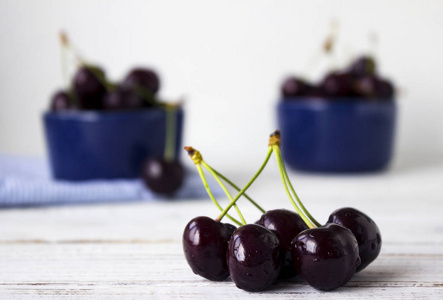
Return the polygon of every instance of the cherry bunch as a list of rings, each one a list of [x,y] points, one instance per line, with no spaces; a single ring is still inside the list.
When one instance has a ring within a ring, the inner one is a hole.
[[[141,167],[141,176],[146,186],[153,192],[158,194],[171,195],[178,190],[184,181],[185,171],[180,161],[175,159],[176,119],[175,115],[181,104],[161,102],[157,94],[160,88],[160,81],[156,72],[152,69],[140,67],[131,70],[120,83],[114,83],[109,81],[103,69],[86,61],[79,53],[65,33],[60,34],[62,60],[62,70],[66,83],[66,87],[58,91],[52,96],[50,104],[50,111],[57,113],[73,111],[101,111],[106,112],[131,111],[158,108],[166,111],[166,132],[164,157],[148,157]],[[67,56],[70,52],[77,60],[77,69],[71,80],[67,80]]]
[[[290,76],[285,79],[281,86],[281,95],[285,101],[291,101],[296,100],[300,97],[333,99],[336,98],[353,100],[360,99],[358,100],[387,101],[392,100],[395,96],[395,90],[393,84],[387,79],[383,78],[376,73],[376,63],[372,56],[361,56],[344,69],[330,72],[317,84],[311,83],[297,76]]]
[[[299,275],[313,287],[323,291],[333,290],[347,283],[355,273],[362,270],[377,258],[381,248],[381,234],[375,222],[368,216],[354,208],[341,208],[332,213],[324,226],[316,221],[301,202],[288,177],[280,151],[280,133],[277,129],[270,137],[266,159],[252,179],[241,189],[231,181],[206,163],[203,159],[200,152],[191,147],[184,147],[196,166],[209,196],[221,213],[215,220],[205,216],[200,216],[191,220],[185,227],[182,240],[185,257],[194,273],[212,281],[225,280],[229,275],[238,288],[251,292],[266,290],[278,279],[288,278]],[[274,152],[284,189],[296,212],[280,209],[264,211],[246,192],[265,167]],[[262,212],[260,219],[253,224],[247,224],[236,203],[242,195]],[[203,168],[213,176],[229,198],[230,203],[223,209],[215,198],[207,183]],[[230,184],[239,193],[233,198],[224,183]],[[237,212],[240,221],[228,214],[232,206]],[[226,216],[239,227],[220,221]]]
[[[160,81],[158,75],[154,70],[147,68],[135,68],[130,71],[120,83],[116,83],[110,82],[102,68],[86,61],[68,38],[63,32],[60,36],[62,59],[62,71],[65,81],[66,87],[58,91],[51,97],[50,110],[56,112],[70,110],[98,110],[111,111],[134,110],[155,107],[164,107],[166,103],[163,103],[157,99],[156,95],[160,88]],[[72,54],[77,62],[77,68],[71,80],[67,79],[67,54]]]

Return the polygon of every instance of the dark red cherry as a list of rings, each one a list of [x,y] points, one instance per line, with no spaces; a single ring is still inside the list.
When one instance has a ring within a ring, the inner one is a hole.
[[[274,281],[278,278],[280,272],[282,261],[282,250],[279,240],[275,234],[262,226],[255,224],[250,224],[239,227],[233,234],[229,242],[227,255],[228,267],[230,271],[231,278],[238,288],[251,292],[261,291],[271,286]]]
[[[81,66],[77,71],[74,76],[73,81],[73,85],[74,91],[78,100],[78,104],[80,109],[89,110],[97,110],[102,108],[102,98],[106,92],[106,88],[103,83],[105,79],[104,71],[98,67],[92,66]]]
[[[380,230],[374,221],[364,213],[353,208],[346,207],[348,208],[342,208],[335,211],[329,216],[328,223],[333,223],[341,225],[350,230],[354,235],[358,243],[359,251],[359,255],[361,259],[361,263],[357,270],[357,272],[361,271],[377,258],[380,252],[382,243]]]
[[[275,210],[270,210],[263,214],[256,224],[261,225],[275,233],[280,241],[284,254],[284,258],[282,267],[279,278],[289,278],[294,276],[297,274],[291,252],[291,242],[300,232],[309,228],[298,214],[288,210],[282,209],[277,209]]]
[[[332,97],[344,97],[353,96],[353,80],[352,76],[348,73],[332,72],[327,75],[323,80],[321,84],[321,88],[325,96]]]
[[[123,87],[117,87],[115,90],[107,94],[102,98],[103,102],[102,105],[104,110],[135,110],[143,108],[144,101],[142,97],[141,97],[131,90]]]
[[[357,95],[362,97],[374,99],[387,100],[394,98],[394,89],[391,83],[387,80],[382,79],[374,75],[368,75],[359,78],[354,81],[354,90]]]
[[[151,158],[146,161],[143,166],[142,177],[146,185],[149,189],[155,193],[160,194],[170,195],[177,191],[183,182],[185,175],[185,171],[181,163],[177,160],[171,161],[167,161],[161,158]]]
[[[357,96],[372,99],[378,98],[377,89],[379,80],[378,79],[375,75],[367,75],[356,79],[354,82],[354,86],[353,87],[355,92]]]
[[[64,111],[72,109],[74,105],[69,95],[64,91],[58,91],[52,96],[50,104],[50,110],[54,112],[60,111]]]
[[[160,81],[158,76],[153,70],[145,68],[136,68],[131,70],[125,78],[122,84],[126,87],[134,90],[138,90],[142,89],[143,91],[153,95],[156,94],[160,87]]]
[[[363,56],[358,58],[351,64],[350,69],[350,73],[354,76],[359,77],[369,75],[374,75],[376,70],[376,65],[375,61],[372,57],[368,56]]]
[[[296,268],[299,273],[310,285],[319,290],[327,291],[335,289],[347,283],[352,277],[360,263],[357,240],[351,231],[340,225],[331,223],[319,228],[306,230],[297,235],[293,242],[292,253]]]
[[[225,279],[229,276],[229,272],[226,260],[226,254],[228,246],[228,242],[232,233],[227,229],[226,224],[214,221],[210,218],[201,216],[193,219],[186,225],[182,240],[184,253],[187,261],[194,273],[210,280],[216,281],[220,281]],[[229,224],[230,226],[235,227]]]
[[[281,87],[281,94],[284,98],[285,99],[295,97],[303,96],[307,94],[310,89],[310,85],[304,81],[296,77],[292,76],[285,79]]]
[[[389,100],[394,98],[395,96],[395,90],[392,84],[389,80],[383,79],[379,79],[379,81],[377,87],[377,92],[378,98],[385,100]]]

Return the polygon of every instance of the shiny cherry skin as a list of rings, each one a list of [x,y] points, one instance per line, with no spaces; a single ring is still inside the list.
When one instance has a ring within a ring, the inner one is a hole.
[[[308,93],[310,89],[310,85],[306,82],[303,80],[293,76],[292,76],[285,79],[281,87],[281,94],[284,99],[289,99],[295,97],[303,96],[307,94]]]
[[[355,80],[353,86],[355,93],[359,96],[371,99],[384,100],[391,100],[394,96],[394,89],[392,85],[388,80],[382,79],[374,75],[368,75],[359,78]]]
[[[358,243],[359,251],[359,255],[361,259],[361,263],[356,271],[358,272],[362,270],[375,260],[380,253],[382,242],[380,230],[374,221],[364,213],[353,208],[348,207],[342,208],[335,211],[329,216],[328,223],[333,223],[341,225],[350,230],[354,235]]]
[[[162,158],[151,158],[146,161],[143,165],[142,173],[142,177],[146,185],[149,189],[155,193],[159,194],[170,195],[177,191],[183,183],[185,175],[185,170],[181,163],[177,160],[171,161],[167,161]]]
[[[54,112],[70,110],[74,106],[68,94],[64,91],[58,91],[52,96],[50,104],[50,110]]]
[[[392,83],[389,80],[380,78],[378,82],[377,89],[377,94],[380,99],[388,100],[392,100],[395,96],[395,90]]]
[[[350,69],[350,73],[354,76],[358,77],[370,75],[374,75],[376,71],[376,64],[374,59],[370,56],[362,56],[358,58],[351,64]]]
[[[348,73],[338,72],[332,72],[325,76],[321,84],[321,88],[325,96],[330,97],[346,97],[353,96],[353,80],[352,76]]]
[[[106,93],[106,88],[103,83],[105,79],[104,71],[98,67],[92,66],[83,66],[78,69],[73,78],[73,83],[72,83],[76,97],[78,101],[79,108],[85,110],[98,110],[102,108],[102,98]]]
[[[220,281],[225,279],[229,276],[229,272],[226,260],[228,242],[232,234],[232,229],[233,225],[229,225],[217,222],[207,217],[201,216],[193,219],[187,224],[184,231],[182,240],[184,253],[187,261],[194,273],[212,281]]]
[[[122,84],[126,87],[130,89],[136,90],[141,88],[146,92],[153,94],[153,95],[157,93],[160,87],[160,81],[158,76],[155,71],[145,68],[135,68],[128,73],[124,80]]]
[[[105,95],[102,99],[103,103],[102,104],[104,110],[137,110],[143,108],[144,101],[142,97],[141,97],[131,90],[123,87],[117,87],[115,90]]]
[[[297,235],[293,242],[292,253],[296,268],[299,274],[313,287],[319,290],[326,291],[335,289],[347,283],[352,277],[360,263],[357,241],[351,231],[340,225],[336,224],[326,224],[325,226],[313,229],[306,230]]]
[[[231,278],[238,288],[251,292],[255,292],[267,289],[278,277],[281,269],[282,261],[282,250],[279,239],[273,232],[257,224],[248,224],[238,228],[230,238],[227,255],[228,267],[230,271]]]
[[[263,214],[256,224],[261,225],[275,233],[280,241],[284,254],[284,258],[282,267],[279,278],[289,278],[294,276],[297,274],[291,252],[291,242],[300,232],[309,228],[297,213],[284,209],[277,209],[273,210],[270,210]]]

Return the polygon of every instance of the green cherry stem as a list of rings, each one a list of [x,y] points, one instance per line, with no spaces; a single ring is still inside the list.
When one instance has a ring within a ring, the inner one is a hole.
[[[209,196],[213,202],[221,212],[223,209],[219,204],[213,195],[206,180],[206,178],[203,172],[202,168],[200,164],[196,164],[197,169],[200,176],[207,192]],[[226,214],[228,218],[238,225],[238,226],[242,226],[243,224],[231,216],[227,214]]]
[[[170,162],[174,160],[175,156],[175,152],[176,128],[176,118],[177,108],[172,106],[167,106],[165,107],[166,119],[166,137],[165,144],[164,157],[165,161]]]
[[[321,225],[309,212],[305,207],[298,196],[293,187],[288,175],[285,167],[284,164],[279,146],[275,145],[273,146],[274,150],[274,153],[278,162],[279,162],[279,168],[281,168],[281,174],[292,192],[297,203],[299,208],[303,211],[303,212],[312,222],[315,226],[320,227]]]
[[[279,160],[278,155],[275,155],[282,182],[285,190],[292,204],[300,216],[309,228],[316,228],[316,227],[297,205],[289,191],[287,183],[285,178],[283,168],[284,170],[284,165],[283,165],[281,160]],[[270,146],[275,152],[278,147],[277,145]]]
[[[257,172],[252,178],[243,188],[237,195],[222,212],[216,219],[216,221],[220,221],[227,213],[228,211],[244,193],[252,184],[261,173],[265,167],[268,162],[273,151],[271,147],[269,147],[267,155],[265,160]]]
[[[240,188],[231,181],[216,170],[211,167],[208,165],[219,177],[239,192],[240,190]],[[253,205],[263,213],[264,213],[267,211],[264,209],[249,196],[245,193],[242,195],[249,200]]]
[[[218,175],[202,160],[201,163],[210,173],[215,179],[223,190],[228,198],[232,201],[233,198],[229,192],[226,187],[220,179]],[[236,204],[234,202],[234,207],[236,210],[244,226],[245,225],[247,224],[240,210]]]

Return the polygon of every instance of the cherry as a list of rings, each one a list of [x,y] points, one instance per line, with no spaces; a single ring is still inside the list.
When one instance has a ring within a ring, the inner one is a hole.
[[[377,258],[380,252],[382,243],[380,230],[374,221],[364,213],[353,208],[346,207],[348,208],[342,208],[335,211],[329,216],[328,223],[335,223],[347,228],[353,233],[358,243],[359,251],[359,255],[361,259],[361,263],[357,270],[357,272],[361,271]]]
[[[102,98],[106,92],[106,87],[104,86],[105,78],[104,71],[98,67],[92,66],[81,66],[77,71],[74,76],[72,85],[73,83],[74,90],[78,100],[79,108],[87,110],[96,110],[102,108]]]
[[[286,78],[281,87],[281,93],[284,98],[288,98],[302,96],[306,95],[309,91],[310,89],[310,85],[304,81],[296,77],[292,76],[287,78]]]
[[[319,290],[327,291],[335,289],[347,283],[352,277],[360,263],[357,240],[351,231],[340,225],[331,223],[322,227],[306,230],[297,235],[293,242],[292,253],[296,269],[310,285]]]
[[[123,85],[128,88],[135,90],[143,89],[143,92],[148,93],[152,95],[156,94],[160,87],[160,81],[158,76],[153,70],[145,68],[135,68],[128,73],[123,82]]]
[[[366,98],[377,98],[377,89],[379,80],[378,79],[375,75],[367,75],[359,78],[354,81],[354,90],[358,96]]]
[[[74,106],[69,95],[65,91],[59,90],[61,91],[58,91],[52,96],[50,106],[50,110],[54,112],[70,110]]]
[[[372,57],[368,56],[363,56],[358,58],[351,64],[350,69],[350,73],[354,76],[359,77],[369,75],[374,75],[376,70],[376,65],[375,61]]]
[[[289,278],[296,275],[296,271],[291,253],[291,242],[300,232],[309,228],[298,214],[285,209],[277,209],[273,210],[269,210],[264,214],[261,217],[256,223],[274,232],[277,236],[283,249],[284,255],[284,259],[279,278]]]
[[[392,85],[389,81],[382,79],[374,75],[368,75],[359,78],[355,80],[354,85],[354,90],[357,95],[368,98],[375,98],[383,100],[388,100],[393,98],[394,94],[394,89]]]
[[[181,163],[177,160],[170,161],[162,158],[150,158],[143,164],[142,177],[146,185],[149,189],[155,193],[169,195],[173,194],[180,187],[183,182],[185,175],[185,171]]]
[[[210,280],[216,281],[220,281],[225,279],[229,276],[229,272],[226,260],[228,242],[232,234],[233,225],[217,222],[210,218],[202,216],[192,219],[186,226],[183,235],[182,243],[186,259],[194,273]]]
[[[282,250],[279,239],[273,232],[257,224],[248,224],[238,228],[230,238],[227,255],[227,259],[231,277],[237,287],[247,291],[253,292],[263,290],[271,286],[279,275],[282,263]]]
[[[139,109],[143,107],[144,101],[142,97],[141,97],[131,90],[123,87],[117,87],[115,90],[105,95],[102,99],[102,105],[105,110],[134,110]]]
[[[352,76],[348,73],[337,72],[333,72],[328,74],[323,80],[321,84],[321,88],[325,95],[329,97],[347,97],[353,95],[353,88],[352,90],[353,83]]]
[[[379,98],[382,99],[387,99],[385,100],[393,99],[395,96],[395,90],[391,82],[385,79],[379,79],[379,81],[377,87],[377,93]]]

